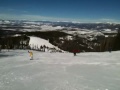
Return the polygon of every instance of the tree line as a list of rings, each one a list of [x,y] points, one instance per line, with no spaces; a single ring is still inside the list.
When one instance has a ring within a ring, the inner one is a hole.
[[[86,39],[80,38],[80,37],[76,35],[77,36],[74,36],[70,35],[74,38],[71,40],[65,39],[66,36],[70,34],[67,34],[63,32],[56,31],[42,32],[23,32],[18,34],[21,34],[21,36],[14,37],[12,36],[5,36],[0,37],[0,52],[2,48],[3,49],[28,49],[30,48],[29,43],[30,38],[27,36],[31,36],[33,35],[44,39],[49,40],[50,43],[54,45],[59,47],[61,49],[65,51],[73,52],[72,51],[73,49],[80,50],[82,52],[101,52],[108,51],[110,47],[113,51],[120,50],[120,30],[119,28],[117,35],[113,37],[108,37],[101,39],[103,40],[96,41],[98,40],[94,41],[87,41]],[[60,39],[60,37],[63,37],[63,40]]]

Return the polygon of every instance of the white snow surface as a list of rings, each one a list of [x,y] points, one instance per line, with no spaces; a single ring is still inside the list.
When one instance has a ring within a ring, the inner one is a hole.
[[[43,25],[41,26],[42,30],[54,30],[63,29],[65,27],[58,26],[54,27],[50,25]]]
[[[35,44],[37,47],[37,44],[39,48],[41,45],[45,45],[49,47],[55,47],[53,45],[49,43],[50,42],[46,40],[38,37],[32,36],[30,36],[30,39],[29,44],[32,48]]]
[[[78,55],[74,57],[72,53],[53,53],[43,52],[33,51],[34,56],[34,60],[29,60],[29,55],[27,51],[28,50],[11,50],[8,52],[3,50],[0,54],[0,90],[120,90],[120,51],[113,52],[109,53],[110,52],[96,53],[84,53],[76,54]]]
[[[29,36],[30,37],[29,45],[30,45],[31,49],[40,49],[40,46],[44,46],[44,45],[46,46],[49,47],[49,50],[45,49],[45,51],[48,51],[48,52],[53,52],[52,48],[55,48],[56,50],[59,50],[63,52],[66,52],[62,50],[59,48],[58,47],[51,44],[51,43],[49,43],[49,40],[42,39],[43,38],[35,37],[35,36]],[[51,48],[51,49],[50,49]]]

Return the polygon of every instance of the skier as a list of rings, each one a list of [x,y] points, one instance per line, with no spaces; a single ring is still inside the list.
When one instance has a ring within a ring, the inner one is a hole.
[[[33,60],[33,52],[32,51],[28,51],[28,52],[30,56],[30,60]]]
[[[74,52],[74,56],[76,56],[76,52]]]
[[[73,52],[73,53],[75,57],[77,52],[78,53],[81,51],[79,50],[74,49]]]
[[[112,49],[110,46],[108,49],[108,50],[111,54]]]

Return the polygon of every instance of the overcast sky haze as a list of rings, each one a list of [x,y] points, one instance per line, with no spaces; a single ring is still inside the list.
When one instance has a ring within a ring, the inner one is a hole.
[[[120,0],[0,0],[0,19],[7,19],[30,20],[42,20],[59,21],[69,21],[86,22],[115,22],[120,23]]]

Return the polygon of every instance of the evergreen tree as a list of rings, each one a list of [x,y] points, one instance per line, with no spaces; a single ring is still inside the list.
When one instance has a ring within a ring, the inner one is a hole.
[[[118,33],[114,41],[114,44],[113,47],[114,45],[113,49],[116,50],[120,50],[120,29],[119,27]]]

